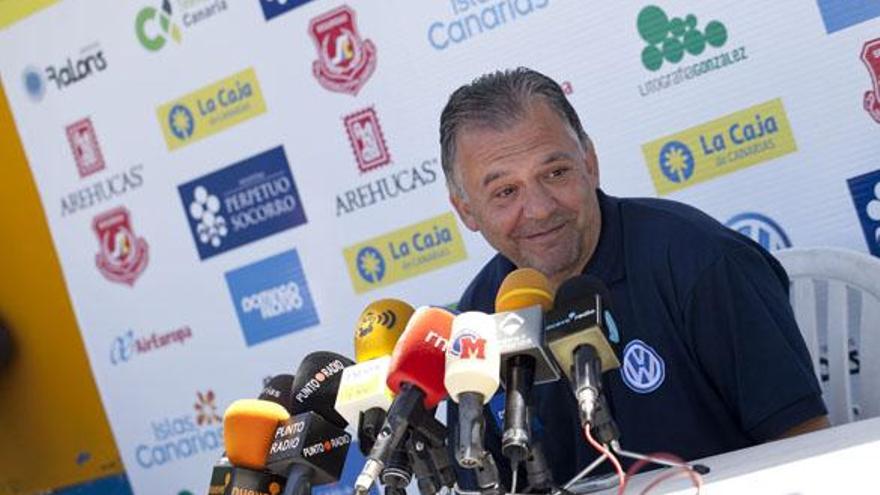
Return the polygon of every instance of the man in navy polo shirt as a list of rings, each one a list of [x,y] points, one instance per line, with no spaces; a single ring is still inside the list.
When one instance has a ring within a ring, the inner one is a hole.
[[[829,426],[826,411],[807,350],[788,304],[788,277],[778,262],[758,245],[690,206],[667,200],[611,197],[600,190],[596,153],[575,112],[557,83],[538,72],[522,68],[485,75],[453,92],[441,116],[442,161],[452,203],[466,227],[481,234],[498,252],[472,281],[462,297],[458,309],[494,312],[494,299],[504,277],[518,267],[531,267],[545,274],[555,289],[568,278],[588,273],[601,279],[610,289],[616,329],[609,335],[623,366],[603,376],[606,398],[621,431],[620,443],[627,449],[648,453],[669,452],[691,460]],[[535,387],[537,433],[557,483],[564,483],[597,456],[581,435],[576,403],[567,381]],[[510,469],[500,453],[500,423],[491,421],[485,438],[509,487]],[[457,418],[456,408],[450,403],[450,423]],[[459,479],[472,479],[462,470]]]

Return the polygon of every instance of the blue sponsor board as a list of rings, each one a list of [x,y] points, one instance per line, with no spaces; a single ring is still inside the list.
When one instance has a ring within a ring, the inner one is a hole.
[[[880,16],[880,0],[818,0],[818,5],[828,34],[847,28],[860,23]]]
[[[225,276],[246,343],[249,346],[316,325],[319,321],[297,251],[293,249],[228,272]]]
[[[872,172],[851,178],[847,181],[869,250],[872,255],[880,257],[880,169]]]
[[[772,219],[762,214],[753,212],[746,212],[734,216],[725,223],[726,226],[750,238],[759,244],[767,251],[773,251],[781,249],[790,248],[792,244],[784,230]]]
[[[203,260],[276,233],[306,223],[306,217],[283,147],[279,146],[178,186],[180,196],[200,258]]]
[[[264,16],[267,21],[271,19],[310,2],[311,0],[260,0],[260,3]]]

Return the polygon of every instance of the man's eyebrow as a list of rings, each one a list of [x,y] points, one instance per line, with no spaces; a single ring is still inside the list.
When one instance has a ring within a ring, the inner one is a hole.
[[[567,152],[563,151],[557,151],[550,154],[543,160],[542,164],[548,164],[556,161],[573,160],[574,156]]]
[[[492,182],[508,174],[508,172],[504,171],[496,171],[490,173],[483,178],[482,185],[484,187],[488,186]]]

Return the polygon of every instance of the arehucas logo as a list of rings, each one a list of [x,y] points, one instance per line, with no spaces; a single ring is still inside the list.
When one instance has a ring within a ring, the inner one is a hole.
[[[663,195],[791,153],[796,151],[796,145],[781,99],[774,99],[654,141],[644,144],[642,150],[658,194]]]
[[[724,51],[719,51],[728,41],[727,27],[718,20],[709,21],[701,30],[697,18],[693,13],[682,17],[669,18],[664,10],[657,6],[651,5],[643,8],[637,17],[637,29],[640,36],[647,44],[641,52],[641,61],[644,67],[653,72],[659,71],[664,66],[674,66],[684,61],[687,56],[701,56],[709,51],[709,56],[654,77],[646,81],[638,87],[642,97],[651,95],[701,76],[747,60],[746,47],[741,46]]]

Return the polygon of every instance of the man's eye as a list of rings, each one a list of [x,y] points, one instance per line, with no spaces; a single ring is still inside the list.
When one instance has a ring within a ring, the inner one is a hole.
[[[548,178],[554,179],[563,177],[564,176],[569,172],[568,168],[557,168],[559,169],[555,169],[548,173]]]
[[[516,189],[512,186],[508,186],[500,189],[495,193],[495,197],[503,199],[509,197],[515,193]]]

